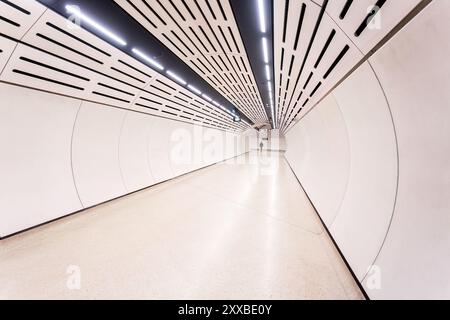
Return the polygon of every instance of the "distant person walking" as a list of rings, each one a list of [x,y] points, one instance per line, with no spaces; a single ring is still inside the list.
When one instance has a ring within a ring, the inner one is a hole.
[[[262,141],[259,146],[260,146],[260,153],[262,153],[264,145]]]

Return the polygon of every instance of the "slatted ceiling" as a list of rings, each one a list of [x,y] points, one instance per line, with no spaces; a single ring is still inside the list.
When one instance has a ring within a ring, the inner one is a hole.
[[[178,0],[163,3],[157,0],[129,0],[125,1],[115,1],[121,6],[142,25],[146,28],[186,63],[206,81],[238,108],[253,121],[259,122],[267,119],[251,68],[228,0],[192,0],[188,1]]]
[[[422,1],[416,0],[386,1],[378,14],[381,18],[381,23],[377,29],[367,29],[358,37],[354,36],[356,31],[366,18],[368,13],[368,9],[377,3],[379,0],[364,0],[352,1],[344,18],[339,19],[347,3],[347,0],[333,0],[328,4],[327,12],[338,24],[341,29],[349,36],[351,40],[363,53],[367,53],[393,29],[410,11]]]
[[[244,125],[234,123],[229,115],[220,110],[214,113],[206,113],[201,109],[192,105],[197,96],[133,58],[104,42],[83,29],[69,28],[70,23],[52,11],[47,11],[23,38],[22,44],[0,36],[0,60],[4,52],[9,60],[2,73],[0,80],[91,101],[125,108],[167,118],[225,130],[244,130]],[[61,43],[64,47],[49,41],[38,34]],[[217,107],[202,103],[204,107],[216,111]],[[91,60],[66,47],[73,49],[91,57]],[[184,112],[188,112],[193,115],[185,118]],[[93,62],[94,58],[102,63]]]
[[[0,33],[20,40],[24,35],[46,9],[46,7],[35,1],[27,0],[11,0],[7,1],[3,0],[0,3]]]
[[[342,77],[362,58],[362,54],[340,30],[336,24],[317,3],[309,1],[283,1],[284,5],[275,6],[275,53],[276,95],[278,124],[283,132],[304,112],[308,110]]]

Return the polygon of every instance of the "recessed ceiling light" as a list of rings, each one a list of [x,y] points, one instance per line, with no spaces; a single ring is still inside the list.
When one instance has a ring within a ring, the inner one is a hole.
[[[80,8],[78,6],[70,5],[66,5],[65,8],[68,13],[73,15],[97,30],[101,33],[109,38],[118,44],[122,46],[126,46],[127,44],[125,40],[116,35],[105,27],[101,25],[94,20],[88,16],[82,13]]]
[[[271,80],[270,69],[269,65],[266,65],[265,68],[267,81],[270,81]]]
[[[169,70],[169,71],[166,72],[168,76],[172,78],[174,80],[183,85],[185,85],[188,83],[179,76],[173,72]]]
[[[202,93],[200,90],[195,87],[191,85],[188,85],[188,88],[195,93],[199,95],[203,94]]]
[[[260,24],[260,28],[262,33],[265,33],[266,31],[266,21],[264,4],[264,0],[258,0],[258,7]]]
[[[133,48],[132,51],[134,53],[144,60],[151,64],[151,65],[159,70],[164,70],[164,67],[160,64],[139,50],[135,48]]]
[[[269,63],[269,57],[268,48],[267,39],[265,37],[263,38],[262,39],[263,53],[264,61],[266,64]]]
[[[202,97],[208,101],[211,102],[212,100],[210,97],[205,94],[202,94]]]

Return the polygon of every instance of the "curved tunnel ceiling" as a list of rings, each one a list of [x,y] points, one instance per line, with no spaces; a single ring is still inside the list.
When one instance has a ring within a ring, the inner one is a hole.
[[[148,65],[158,72],[183,86],[200,98],[214,104],[217,108],[221,108],[231,114],[235,114],[238,119],[244,120],[244,123],[238,124],[243,130],[247,127],[246,123],[251,124],[256,120],[251,117],[247,117],[236,105],[232,103],[200,76],[193,72],[189,65],[185,63],[186,60],[178,57],[162,43],[168,43],[165,39],[161,41],[145,29],[129,15],[117,4],[113,1],[100,1],[78,0],[65,1],[61,0],[38,0],[51,9],[65,17],[71,17],[71,12],[68,12],[68,6],[74,7],[83,14],[96,22],[119,39],[119,41],[115,41],[87,23],[82,23],[82,27],[101,38],[122,51]]]

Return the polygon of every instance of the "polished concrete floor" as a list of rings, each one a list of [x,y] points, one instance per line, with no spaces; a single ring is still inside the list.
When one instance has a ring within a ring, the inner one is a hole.
[[[24,298],[29,299],[245,299],[362,299],[362,295],[326,233],[313,209],[281,154],[277,153],[252,153],[193,173],[16,236],[0,242],[0,299]]]

